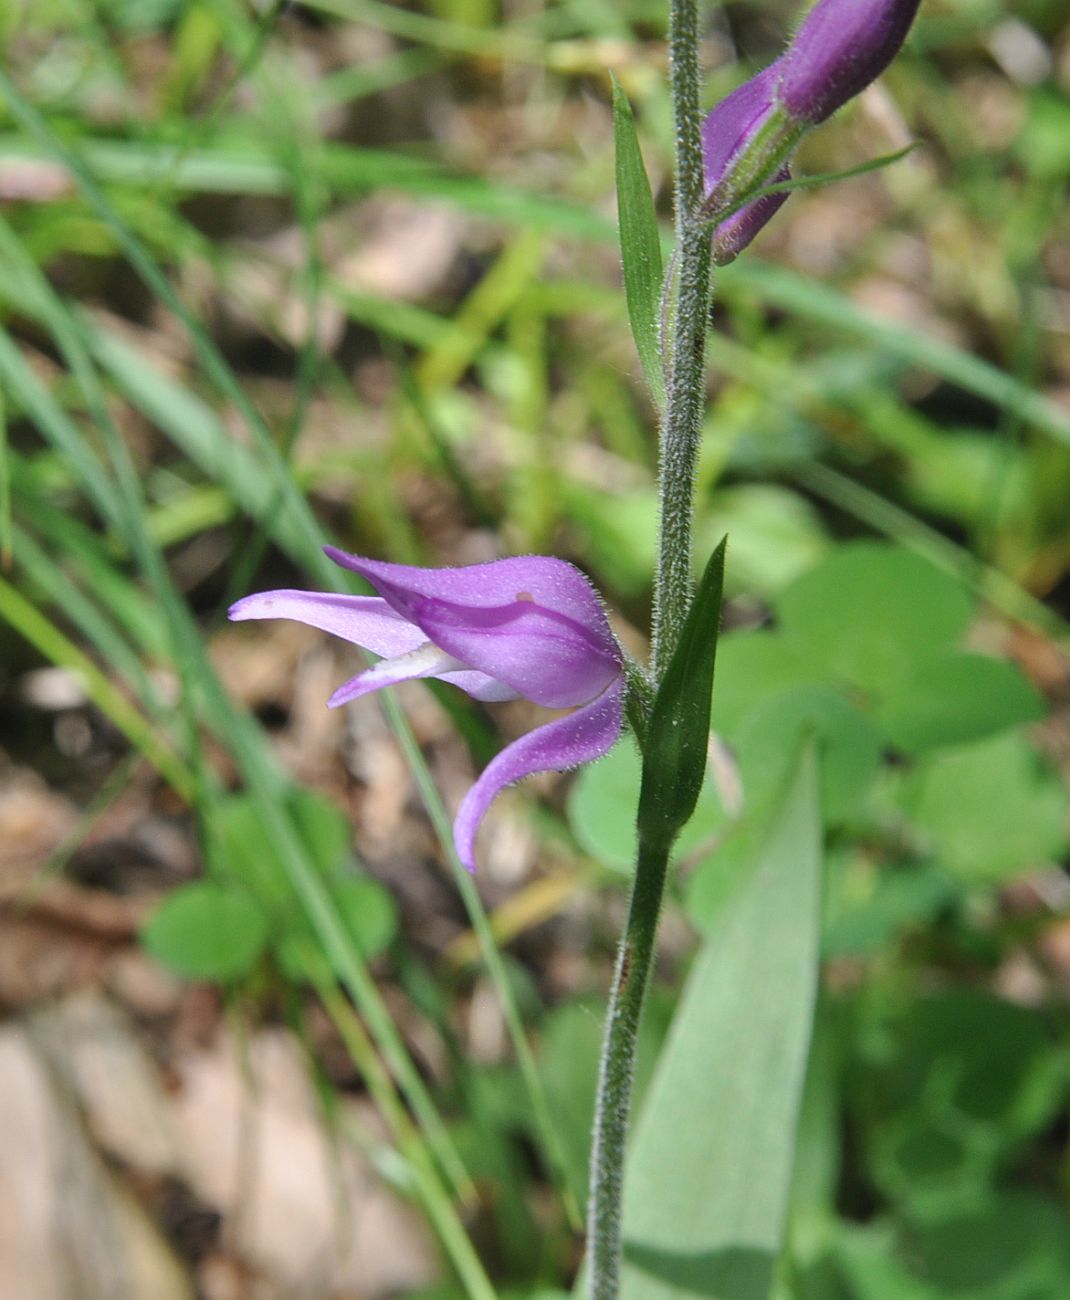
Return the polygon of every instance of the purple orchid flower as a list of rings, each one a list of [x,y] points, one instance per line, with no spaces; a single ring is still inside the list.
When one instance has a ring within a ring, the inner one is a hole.
[[[417,678],[433,677],[452,683],[483,702],[523,698],[551,708],[575,708],[575,712],[539,727],[511,744],[493,759],[463,800],[454,824],[454,841],[461,863],[473,872],[475,837],[489,805],[504,787],[534,772],[570,769],[606,754],[620,736],[624,693],[623,658],[598,597],[588,580],[571,564],[549,556],[516,557],[461,568],[429,569],[369,560],[327,546],[326,553],[334,562],[363,576],[381,595],[374,597],[282,590],[249,595],[230,607],[230,619],[293,619],[343,638],[384,658],[337,689],[327,703],[333,708],[386,686]]]

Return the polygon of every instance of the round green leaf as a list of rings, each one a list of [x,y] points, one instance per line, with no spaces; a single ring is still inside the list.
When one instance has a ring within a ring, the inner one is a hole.
[[[598,861],[615,870],[629,872],[634,869],[637,840],[635,818],[641,780],[641,760],[635,745],[630,739],[619,744],[602,760],[583,769],[573,784],[568,798],[568,816],[573,831],[582,848]]]
[[[973,613],[973,600],[963,584],[907,549],[883,543],[863,542],[843,546],[793,584],[777,599],[776,608],[784,634],[810,658],[815,658],[851,684],[881,694],[893,689],[936,653],[953,647],[965,632]]]
[[[289,912],[296,904],[293,888],[278,846],[267,831],[255,800],[243,793],[226,797],[214,808],[209,824],[208,859],[213,872],[223,879],[238,880],[252,892],[260,903],[273,914]],[[315,866],[325,873],[336,871],[344,864],[351,851],[351,830],[345,814],[330,800],[309,791],[295,789],[287,793],[285,802],[298,834]]]
[[[856,813],[864,801],[879,770],[881,751],[880,737],[870,722],[839,692],[828,686],[797,687],[778,693],[750,713],[738,732],[737,751],[743,778],[745,810],[763,807],[765,801],[778,795],[806,737],[813,734],[818,743],[820,783],[823,814],[827,823],[838,824]]]
[[[747,715],[771,696],[792,687],[819,683],[827,680],[828,674],[817,661],[808,661],[796,646],[780,633],[767,629],[723,633],[718,644],[712,708],[712,724],[715,731],[732,741]]]
[[[983,655],[953,651],[927,661],[885,700],[878,712],[878,721],[892,745],[908,754],[920,754],[981,739],[1007,729],[1040,719],[1046,711],[1043,698],[1014,664]]]
[[[348,860],[352,852],[352,830],[346,814],[331,800],[319,794],[299,787],[287,801],[297,827],[315,865],[326,873],[339,870]]]
[[[829,545],[820,515],[800,493],[773,484],[745,483],[720,490],[711,498],[709,518],[716,521],[717,535],[727,531],[731,538],[730,562],[726,572],[729,591],[742,591],[768,598],[781,590],[820,559]],[[715,538],[704,536],[700,528],[696,546],[697,554],[711,548]]]
[[[584,768],[573,784],[568,801],[569,822],[581,847],[599,862],[613,870],[629,875],[634,871],[637,845],[636,818],[641,780],[641,761],[634,742],[627,741],[620,744],[604,758]],[[708,771],[692,818],[681,832],[674,847],[674,856],[686,856],[715,833],[724,824],[726,815],[714,783],[712,769]]]
[[[1067,793],[1059,776],[1050,769],[1022,736],[1010,734],[932,757],[905,780],[901,794],[902,806],[936,858],[938,864],[975,882],[997,882],[1042,866],[1060,857],[1067,849]]]
[[[335,884],[331,891],[342,919],[365,960],[371,960],[384,952],[397,934],[398,918],[396,905],[388,890],[379,882],[367,876],[352,875]]]
[[[944,1118],[909,1111],[900,1113],[874,1132],[871,1156],[874,1180],[891,1202],[908,1207],[917,1216],[930,1215],[952,1196],[968,1195],[972,1189],[987,1182],[990,1171],[986,1151],[979,1151],[967,1136]]]
[[[340,918],[360,955],[366,961],[370,961],[385,951],[397,933],[398,919],[396,904],[389,892],[381,883],[366,875],[352,875],[332,883],[330,891]],[[311,978],[311,963],[326,963],[326,957],[312,927],[303,911],[296,911],[291,915],[278,947],[278,959],[285,975],[297,983]]]
[[[152,956],[178,974],[191,979],[226,981],[245,975],[255,966],[267,943],[268,927],[264,913],[253,898],[243,891],[222,886],[212,881],[202,881],[180,887],[169,894],[142,929],[141,940]]]

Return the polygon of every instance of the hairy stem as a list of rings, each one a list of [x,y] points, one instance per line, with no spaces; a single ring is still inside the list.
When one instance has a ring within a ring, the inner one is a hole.
[[[671,81],[675,128],[676,194],[676,289],[668,337],[663,341],[668,350],[668,385],[666,410],[661,438],[659,480],[660,494],[659,548],[655,580],[653,656],[655,679],[659,679],[674,647],[688,607],[691,565],[691,531],[695,470],[705,391],[704,378],[705,344],[709,306],[711,254],[709,234],[701,215],[704,191],[700,126],[697,13],[697,0],[672,0],[670,21]]]
[[[667,284],[664,301],[672,304],[662,338],[668,399],[662,428],[659,473],[660,525],[653,622],[653,679],[656,688],[671,657],[686,616],[690,600],[691,532],[695,472],[705,391],[705,343],[710,296],[711,255],[710,236],[701,214],[704,191],[700,129],[697,0],[671,0],[670,29],[672,99],[674,107],[677,188],[676,205],[676,246],[668,275],[675,278],[675,295]],[[670,845],[641,844],[626,926],[615,966],[602,1052],[590,1173],[589,1232],[589,1295],[592,1300],[618,1300],[621,1271],[621,1225],[624,1166],[641,1012],[653,965]]]
[[[668,851],[647,849],[641,845],[625,930],[620,944],[612,983],[600,1069],[592,1154],[589,1214],[589,1300],[618,1300],[621,1264],[621,1218],[625,1147],[630,1117],[638,1032],[643,1003],[654,958],[656,935],[667,871]]]

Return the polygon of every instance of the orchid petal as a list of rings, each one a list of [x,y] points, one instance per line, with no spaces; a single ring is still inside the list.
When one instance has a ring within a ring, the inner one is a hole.
[[[524,735],[495,757],[465,796],[454,823],[454,841],[459,858],[469,872],[475,869],[475,841],[477,832],[490,804],[503,788],[535,772],[551,770],[567,770],[602,756],[615,744],[621,732],[624,683],[619,676],[603,693],[586,705],[565,717],[554,720]]]
[[[326,553],[336,563],[360,574],[373,584],[397,611],[414,622],[413,609],[424,599],[442,600],[463,609],[504,607],[518,603],[531,603],[576,623],[606,655],[617,656],[618,651],[599,597],[586,577],[572,565],[555,557],[539,556],[512,557],[482,564],[450,568],[432,569],[368,560],[327,546]]]
[[[429,639],[462,661],[495,677],[532,701],[554,709],[582,704],[600,694],[621,672],[619,653],[610,655],[594,644],[584,629],[560,615],[525,602],[494,609],[461,609],[444,601],[426,600],[414,614]]]
[[[253,594],[236,602],[229,610],[229,619],[236,621],[259,619],[283,619],[294,620],[337,636],[381,656],[390,657],[408,653],[426,642],[427,636],[380,597],[317,593],[284,589]]]
[[[387,686],[394,685],[404,681],[435,676],[464,669],[465,665],[438,647],[426,641],[415,649],[392,658],[385,658],[350,680],[332,694],[327,707],[337,707]]]
[[[294,620],[333,634],[389,660],[416,650],[428,643],[426,634],[390,606],[383,598],[307,592],[296,590],[277,590],[250,595],[236,602],[228,612],[231,620],[274,619]],[[447,653],[448,668],[430,674],[458,687],[483,702],[499,702],[518,698],[518,691],[485,673],[454,662]],[[366,676],[363,672],[344,684],[331,696],[330,706],[335,707],[389,683],[382,677],[373,678],[373,683],[353,689]]]
[[[419,677],[432,677],[462,689],[473,698],[486,703],[511,701],[520,698],[516,691],[484,673],[472,670],[459,670],[427,673],[406,673],[389,682],[381,675],[370,685],[365,684],[366,671],[351,678],[336,690],[328,701],[328,707],[338,707],[384,686]]]
[[[427,638],[465,664],[512,688],[515,692],[550,708],[582,704],[601,693],[621,672],[620,653],[594,589],[575,567],[550,557],[521,557],[457,569],[430,570],[365,560],[328,548],[330,557],[374,583],[394,609],[420,627]]]
[[[789,190],[779,193],[767,195],[748,204],[716,227],[713,242],[715,264],[721,266],[729,264],[749,244],[776,213],[789,196]],[[781,183],[791,179],[790,168],[786,165],[771,178],[771,183]]]

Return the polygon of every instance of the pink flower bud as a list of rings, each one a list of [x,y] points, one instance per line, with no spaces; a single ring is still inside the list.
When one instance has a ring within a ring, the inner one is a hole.
[[[733,91],[707,115],[702,127],[705,191],[708,200],[731,179],[734,167],[755,135],[767,121],[776,104],[776,87],[780,72],[779,64],[775,63]],[[751,241],[789,196],[785,193],[763,197],[748,205],[718,225],[714,233],[714,260],[719,266],[732,261]],[[772,178],[777,181],[789,179],[790,173],[785,166]]]
[[[899,51],[919,7],[919,0],[820,0],[807,15],[784,57],[780,61],[779,100],[794,119],[811,124],[820,123],[876,79]]]

